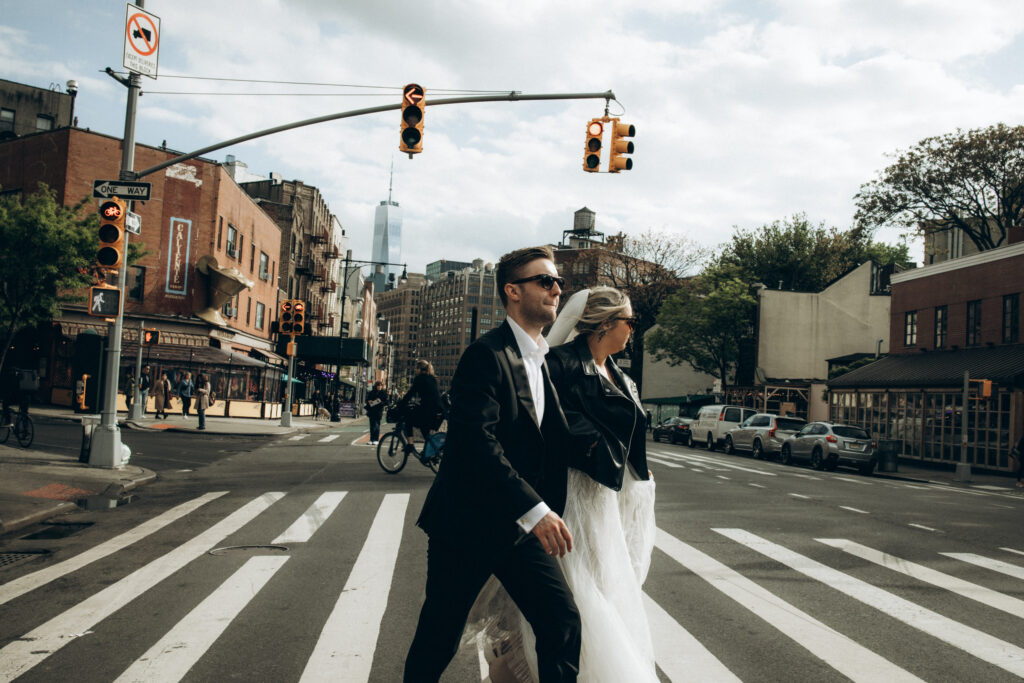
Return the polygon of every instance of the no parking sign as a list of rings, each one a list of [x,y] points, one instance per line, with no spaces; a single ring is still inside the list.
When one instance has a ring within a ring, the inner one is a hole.
[[[126,14],[123,67],[131,71],[156,79],[158,67],[158,59],[160,36],[160,19],[144,10],[129,3],[126,7]]]

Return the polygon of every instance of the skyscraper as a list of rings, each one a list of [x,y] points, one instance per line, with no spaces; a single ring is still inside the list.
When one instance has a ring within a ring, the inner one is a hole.
[[[375,210],[374,227],[372,250],[372,260],[381,263],[399,264],[401,260],[401,230],[402,214],[398,203],[392,200],[393,166],[389,183],[389,198],[385,201],[381,201]],[[382,272],[373,274],[374,292],[382,292],[387,289],[386,284],[389,280],[389,275],[393,275],[396,282],[401,272],[401,265],[383,266]]]

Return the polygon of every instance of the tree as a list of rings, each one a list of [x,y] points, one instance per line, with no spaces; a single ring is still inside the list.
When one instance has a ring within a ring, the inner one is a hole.
[[[81,218],[80,213],[88,200],[84,199],[72,208],[59,205],[52,190],[41,182],[36,193],[26,196],[11,194],[0,197],[0,272],[0,338],[3,342],[0,363],[1,369],[15,335],[22,328],[49,321],[58,315],[60,303],[81,299],[71,294],[94,281],[87,269],[95,258],[98,218],[93,211]]]
[[[880,173],[878,179],[862,185],[855,198],[857,208],[855,219],[858,225],[868,229],[891,224],[904,227],[913,233],[925,235],[959,228],[982,251],[997,247],[1007,238],[1008,228],[1024,224],[1024,126],[1009,126],[1001,123],[993,126],[926,138],[896,157],[895,162]]]
[[[620,233],[608,237],[606,254],[602,254],[600,275],[602,280],[621,290],[629,296],[636,322],[631,344],[628,350],[631,365],[630,374],[642,390],[644,342],[644,334],[654,326],[663,302],[680,287],[686,274],[695,271],[707,257],[707,250],[684,236],[650,230],[636,237]]]
[[[752,320],[756,304],[750,285],[738,277],[738,269],[720,266],[690,280],[664,302],[657,320],[658,327],[648,336],[648,348],[655,358],[666,361],[671,365],[689,364],[693,369],[720,378],[724,392],[728,384],[728,377],[739,361],[742,346],[753,338]]]

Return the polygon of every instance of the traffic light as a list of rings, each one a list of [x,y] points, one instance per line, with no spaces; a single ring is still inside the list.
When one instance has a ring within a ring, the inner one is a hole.
[[[92,316],[107,318],[112,319],[117,317],[120,311],[121,295],[121,289],[104,285],[98,285],[90,288],[90,297],[88,305],[88,314]]]
[[[143,332],[142,342],[144,346],[150,346],[159,344],[160,331],[156,329],[144,329]]]
[[[624,139],[635,135],[635,127],[631,124],[620,123],[618,118],[613,118],[612,122],[608,169],[609,173],[617,173],[623,170],[631,170],[633,165],[633,159],[621,156],[625,154],[632,154],[634,150],[634,145],[632,141]]]
[[[586,139],[583,166],[583,170],[589,172],[598,172],[600,165],[600,155],[604,125],[601,119],[595,118],[588,123],[586,131]]]
[[[400,152],[408,153],[411,159],[413,154],[422,152],[423,123],[425,104],[425,91],[419,84],[409,84],[404,87],[401,106]]]
[[[293,312],[293,300],[285,300],[280,303],[279,318],[279,330],[281,334],[293,334],[293,322],[292,318]]]
[[[304,334],[305,326],[305,303],[300,300],[293,300],[292,319],[292,335],[299,335]]]
[[[106,269],[115,270],[120,269],[124,255],[125,245],[124,241],[125,235],[126,204],[121,198],[112,198],[104,201],[100,204],[99,211],[101,222],[98,233],[99,245],[96,258],[99,266]]]

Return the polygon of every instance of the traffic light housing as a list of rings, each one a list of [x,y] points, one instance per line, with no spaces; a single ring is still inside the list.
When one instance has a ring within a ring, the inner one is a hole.
[[[160,332],[156,329],[143,329],[142,344],[145,346],[150,346],[159,344]]]
[[[595,118],[590,121],[587,125],[586,132],[586,138],[583,163],[583,170],[587,172],[599,172],[601,152],[604,125],[601,119]]]
[[[127,209],[126,203],[121,198],[113,198],[102,201],[99,208],[100,224],[98,233],[99,243],[96,259],[100,268],[111,270],[119,270],[125,256],[125,224]]]
[[[635,127],[631,124],[620,123],[618,118],[612,118],[611,137],[609,148],[608,172],[617,173],[623,170],[632,170],[633,160],[621,155],[634,153],[634,145],[632,141],[624,139],[635,136]]]
[[[422,152],[423,123],[425,108],[425,93],[423,87],[417,84],[408,84],[403,89],[401,108],[400,151],[409,154],[410,158],[415,154]]]
[[[280,303],[278,325],[279,332],[282,334],[293,334],[293,300],[285,300]]]
[[[305,302],[298,300],[292,300],[292,335],[300,335],[305,333],[305,324],[306,320],[305,315]]]

